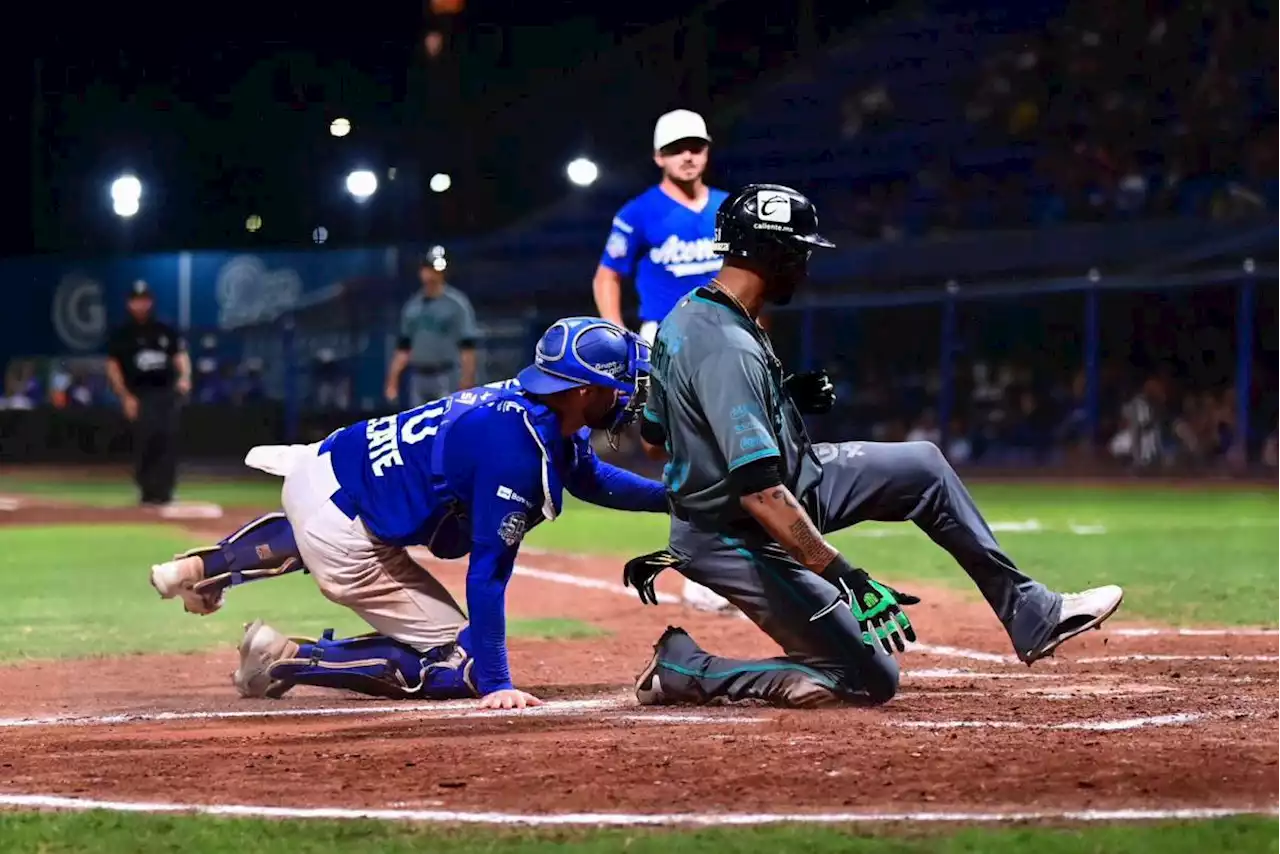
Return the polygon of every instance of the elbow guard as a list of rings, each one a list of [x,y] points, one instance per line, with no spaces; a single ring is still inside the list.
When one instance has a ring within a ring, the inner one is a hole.
[[[730,475],[730,484],[738,496],[752,495],[783,484],[779,457],[768,457],[751,462],[736,469]]]

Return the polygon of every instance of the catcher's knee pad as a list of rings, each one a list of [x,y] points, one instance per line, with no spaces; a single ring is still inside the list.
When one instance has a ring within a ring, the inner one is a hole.
[[[370,696],[395,699],[458,699],[478,696],[470,678],[473,661],[462,646],[455,644],[441,646],[424,653],[386,636],[375,634],[339,639],[333,639],[333,629],[328,629],[317,641],[300,643],[296,657],[279,660],[271,665],[268,672],[272,680],[288,686],[299,684],[348,690]]]
[[[258,517],[215,545],[197,548],[178,557],[201,557],[205,580],[221,579],[229,586],[302,569],[301,560],[291,525],[283,512],[274,512]]]

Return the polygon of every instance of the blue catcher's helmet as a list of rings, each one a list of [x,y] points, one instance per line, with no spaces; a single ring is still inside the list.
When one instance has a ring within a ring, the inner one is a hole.
[[[532,394],[546,395],[589,385],[599,385],[622,392],[609,431],[613,437],[635,417],[646,399],[650,366],[650,346],[637,335],[599,317],[571,317],[559,320],[550,326],[538,341],[534,363],[516,375],[521,388]]]
[[[585,385],[601,385],[630,394],[634,392],[638,375],[649,373],[649,346],[638,336],[606,320],[589,317],[571,317],[559,320],[546,330],[537,343],[534,363],[521,371],[517,377],[522,388],[534,394],[550,394]]]

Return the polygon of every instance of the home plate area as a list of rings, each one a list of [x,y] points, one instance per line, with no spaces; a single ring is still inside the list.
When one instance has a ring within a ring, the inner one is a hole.
[[[512,641],[512,665],[522,685],[549,702],[536,710],[477,712],[473,702],[390,702],[301,688],[278,702],[238,700],[225,679],[236,658],[230,646],[216,654],[118,657],[98,662],[93,680],[73,681],[64,666],[44,661],[5,668],[0,712],[0,806],[148,811],[192,810],[219,814],[535,824],[736,824],[766,821],[891,821],[1114,820],[1274,811],[1277,797],[1277,638],[1273,631],[1190,632],[1130,624],[1087,634],[1031,669],[1013,660],[998,626],[982,606],[954,591],[930,590],[917,614],[923,642],[904,656],[901,693],[885,707],[795,711],[758,706],[641,708],[629,686],[665,625],[682,624],[707,649],[742,655],[776,655],[770,641],[745,620],[690,612],[676,605],[643,608],[616,584],[615,564],[573,556],[532,555],[510,585],[511,612],[527,619],[568,614],[608,631],[605,636],[578,640]],[[463,577],[460,563],[435,563],[443,582],[455,588]]]

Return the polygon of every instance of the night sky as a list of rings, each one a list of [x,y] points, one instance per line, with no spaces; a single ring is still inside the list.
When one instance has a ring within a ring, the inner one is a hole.
[[[18,213],[0,233],[0,255],[58,252],[79,255],[224,246],[309,245],[313,227],[324,224],[337,244],[417,240],[488,230],[549,202],[565,189],[560,163],[576,151],[626,143],[630,156],[642,157],[649,124],[661,110],[690,104],[686,67],[594,71],[595,85],[521,114],[519,105],[601,46],[641,33],[692,5],[668,0],[621,4],[588,1],[471,0],[462,14],[445,20],[432,15],[430,0],[380,0],[363,4],[258,2],[208,4],[46,4],[11,31],[16,35],[0,63],[6,88],[4,154],[19,167],[14,192]],[[742,44],[771,44],[785,50],[794,37],[786,8],[775,22],[741,16],[727,0],[713,36],[723,54],[738,57]],[[110,180],[125,171],[135,173],[145,186],[141,214],[126,221],[111,214]],[[342,187],[347,171],[367,167],[379,174],[380,190],[368,206],[355,205]],[[438,170],[452,174],[455,187],[441,196],[426,191],[427,180]],[[423,39],[432,29],[443,33],[449,48],[429,61]],[[327,127],[337,116],[350,118],[355,130],[342,140],[329,137]],[[619,130],[618,109],[633,102],[638,117]],[[251,234],[244,227],[251,213],[262,217],[262,230]]]

